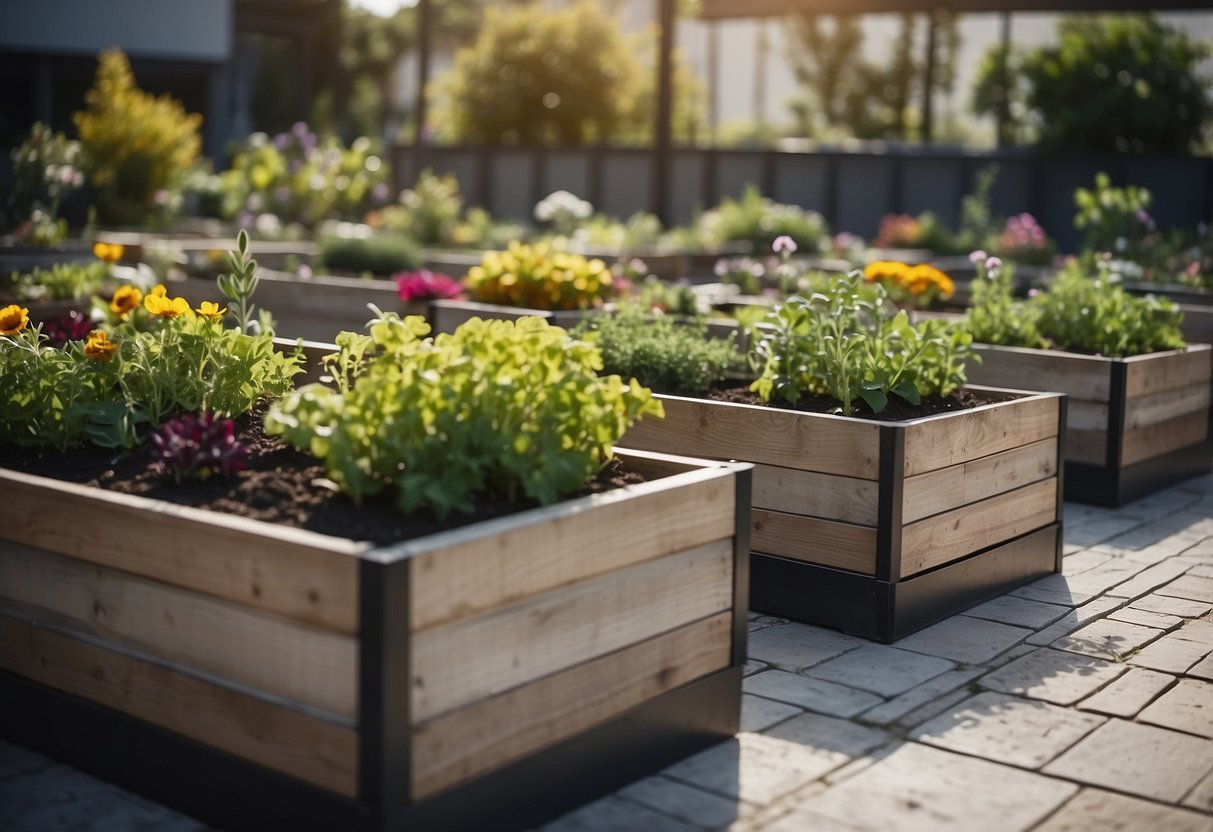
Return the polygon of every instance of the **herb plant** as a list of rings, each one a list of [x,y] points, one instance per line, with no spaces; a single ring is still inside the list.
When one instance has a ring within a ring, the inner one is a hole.
[[[413,241],[401,235],[377,235],[364,238],[331,237],[320,241],[320,257],[325,267],[332,270],[357,274],[367,273],[378,276],[387,276],[401,272],[417,269],[422,263],[421,251]]]
[[[977,251],[970,256],[978,270],[978,276],[971,284],[971,304],[966,316],[966,325],[975,342],[994,345],[1042,348],[1047,346],[1037,327],[1037,310],[1016,299],[1013,295],[1013,265],[1000,263],[985,256],[985,252]]]
[[[13,273],[8,279],[9,287],[20,301],[70,300],[85,298],[101,289],[109,275],[109,268],[106,262],[60,263],[45,269],[36,266],[30,273]]]
[[[335,373],[335,388],[310,384],[273,403],[265,419],[266,430],[323,459],[330,478],[357,501],[390,489],[404,513],[428,506],[441,516],[473,510],[473,495],[484,492],[515,502],[524,498],[547,504],[576,491],[610,456],[612,444],[642,415],[663,415],[649,390],[613,375],[600,378],[601,356],[597,348],[536,317],[509,321],[472,319],[452,333],[429,338],[425,320],[387,312],[369,324],[369,337],[344,332],[338,339],[339,352],[328,365]],[[353,354],[370,351],[366,364]]]
[[[699,322],[681,323],[666,315],[651,315],[633,306],[615,315],[596,315],[588,318],[574,330],[573,334],[593,341],[601,349],[605,371],[636,379],[643,385],[664,393],[683,394],[706,392],[714,382],[721,380],[741,357],[735,345],[735,338],[713,339],[708,337],[705,323]]]
[[[791,297],[773,312],[759,331],[754,358],[760,375],[751,388],[767,401],[780,400],[794,405],[806,394],[827,394],[839,402],[838,412],[849,416],[860,398],[877,414],[886,407],[890,393],[917,405],[923,396],[947,396],[965,382],[964,361],[970,356],[971,337],[962,329],[942,320],[929,320],[913,325],[904,310],[889,315],[886,291],[877,283],[865,287],[857,274],[835,276],[809,298]]]
[[[829,232],[826,222],[820,214],[797,206],[778,203],[762,196],[757,187],[750,185],[739,199],[725,198],[717,208],[704,214],[700,219],[701,233],[708,242],[720,243],[732,241],[748,241],[754,253],[771,251],[774,240],[782,236],[790,237],[802,252],[817,252],[822,250]]]
[[[558,251],[543,242],[532,246],[513,241],[505,252],[487,252],[482,263],[469,271],[465,283],[475,300],[538,310],[562,310],[585,309],[602,306],[615,290],[613,274],[601,259],[588,259],[580,255]]]

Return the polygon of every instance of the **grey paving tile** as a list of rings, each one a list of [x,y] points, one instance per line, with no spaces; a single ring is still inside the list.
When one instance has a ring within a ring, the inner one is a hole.
[[[999,655],[1031,634],[1028,630],[994,622],[957,615],[928,627],[896,642],[894,646],[902,649],[968,664],[977,664]]]
[[[900,695],[861,714],[861,721],[882,725],[886,725],[897,721],[913,711],[938,700],[943,696],[966,685],[984,671],[978,668],[949,671],[909,690]]]
[[[913,728],[957,706],[975,693],[979,692],[980,688],[974,683],[970,683],[964,687],[953,691],[924,704],[896,719],[897,724],[905,728]]]
[[[1158,594],[1187,599],[1204,603],[1213,603],[1213,578],[1208,578],[1191,575],[1185,575],[1175,580],[1158,590]]]
[[[1112,559],[1114,555],[1096,550],[1086,549],[1072,555],[1066,555],[1063,560],[1063,574],[1067,576],[1074,576],[1090,570]]]
[[[64,765],[55,766],[21,773],[0,781],[0,827],[9,832],[170,832],[200,832],[206,827],[197,821],[166,808],[149,802],[109,784]]]
[[[1170,803],[1176,803],[1213,768],[1213,744],[1204,739],[1153,726],[1113,719],[1044,768],[1044,773]]]
[[[803,712],[802,708],[743,692],[742,700],[741,721],[741,732],[760,732],[778,723]],[[774,673],[779,671],[770,671]]]
[[[711,793],[666,777],[654,776],[636,782],[618,792],[618,796],[674,817],[698,827],[713,829],[727,826],[737,820],[752,817],[757,809],[750,804]]]
[[[1192,811],[1163,806],[1156,803],[1096,789],[1085,789],[1032,832],[1079,832],[1083,830],[1102,830],[1106,832],[1136,832],[1140,830],[1165,830],[1169,832],[1209,832],[1212,822],[1208,817]]]
[[[1196,679],[1183,679],[1142,711],[1138,716],[1139,721],[1206,737],[1213,738],[1213,684]]]
[[[967,610],[962,614],[969,616],[1032,629],[1040,629],[1062,618],[1070,611],[1069,607],[1041,602],[1009,595],[1005,595]]]
[[[847,758],[854,758],[887,744],[890,740],[890,734],[878,728],[861,725],[851,721],[810,713],[793,718],[769,730],[766,736],[794,742],[819,752],[842,755]]]
[[[1011,596],[1047,603],[1072,607],[1080,606],[1092,600],[1099,593],[1081,590],[1075,587],[1076,578],[1053,574],[1044,577],[1009,592]]]
[[[1018,659],[1038,649],[1036,645],[1029,644],[1025,641],[1012,647],[1008,650],[992,659],[982,662],[980,666],[989,669],[997,669]]]
[[[1131,579],[1107,589],[1109,595],[1133,599],[1149,593],[1167,584],[1185,573],[1190,566],[1171,560],[1167,560],[1149,567]]]
[[[748,641],[748,657],[786,670],[798,671],[869,643],[864,640],[815,627],[796,623],[789,623],[761,630],[750,635]]]
[[[975,696],[912,731],[910,738],[938,747],[1026,768],[1038,768],[1064,752],[1105,721],[1103,717],[998,693],[986,692]]]
[[[1096,658],[1047,648],[1040,648],[983,677],[978,683],[987,690],[1018,695],[1062,705],[1071,705],[1111,682],[1126,671],[1127,667]]]
[[[1213,652],[1196,664],[1186,670],[1185,673],[1188,676],[1206,680],[1213,681]]]
[[[860,830],[867,832],[960,832],[1024,832],[1061,805],[1078,790],[1074,785],[1009,767],[908,742],[876,764],[823,793],[799,803],[793,813],[774,828],[784,832],[802,832],[821,829]]]
[[[879,644],[869,644],[834,659],[822,663],[807,671],[808,676],[840,683],[888,697],[895,696],[955,667],[955,662]]]
[[[1109,685],[1081,702],[1078,707],[1081,709],[1128,719],[1132,718],[1176,681],[1174,676],[1143,668],[1131,668],[1128,672]]]
[[[1212,646],[1201,640],[1190,638],[1182,629],[1166,635],[1142,649],[1127,660],[1130,664],[1170,673],[1181,674],[1198,663],[1213,650]]]
[[[0,740],[0,780],[17,774],[35,771],[56,765],[56,761],[39,753],[16,744]]]
[[[766,663],[753,660],[747,660],[743,668],[743,676],[750,676],[767,670],[770,667]]]
[[[1181,617],[1139,609],[1129,606],[1116,610],[1109,614],[1108,618],[1119,621],[1151,627],[1165,631],[1173,629],[1181,625],[1185,621]]]
[[[1208,813],[1213,813],[1213,771],[1209,772],[1197,785],[1193,787],[1183,799],[1182,804]]]
[[[800,788],[848,762],[851,757],[840,752],[821,749],[763,734],[741,733],[733,740],[720,744],[668,768],[661,774],[728,798],[745,800],[756,805],[766,805],[788,793]]]
[[[1068,613],[1056,622],[1043,630],[1028,637],[1027,643],[1041,646],[1049,644],[1066,635],[1124,605],[1124,599],[1103,597],[1087,602]]]
[[[657,832],[691,832],[695,827],[634,802],[610,795],[573,811],[542,827],[542,832],[631,832],[641,829]]]
[[[1104,618],[1097,620],[1073,633],[1054,642],[1052,646],[1058,649],[1113,660],[1119,660],[1129,655],[1151,641],[1163,635],[1163,631]]]
[[[823,680],[777,670],[771,671],[745,679],[744,690],[753,694],[829,715],[849,717],[884,701],[879,697],[858,689]]]
[[[1064,537],[1066,543],[1086,547],[1093,546],[1122,534],[1141,525],[1142,521],[1138,518],[1116,513],[1084,523],[1073,530],[1066,527]]]

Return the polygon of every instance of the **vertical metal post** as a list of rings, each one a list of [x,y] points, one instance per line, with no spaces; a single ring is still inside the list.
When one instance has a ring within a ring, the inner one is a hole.
[[[418,69],[415,114],[416,125],[415,146],[420,149],[427,143],[425,128],[428,114],[427,107],[426,89],[429,82],[431,42],[431,0],[417,0],[418,46]],[[415,162],[418,169],[423,166],[419,157]]]
[[[937,23],[935,10],[931,9],[927,13],[928,28],[923,83],[922,136],[924,143],[932,143],[934,130],[933,105],[937,32]]]
[[[997,147],[1001,149],[1010,144],[1009,130],[1010,126],[1010,86],[1011,80],[1008,66],[1011,37],[1011,14],[1008,10],[1000,14],[1000,29],[999,82],[1003,92],[1002,99],[999,103],[996,112],[997,123],[996,128]]]
[[[658,58],[658,97],[655,129],[654,184],[652,191],[652,211],[665,224],[670,223],[670,173],[672,150],[672,128],[673,112],[672,89],[672,54],[674,46],[675,0],[657,0],[659,5],[660,44]]]
[[[768,62],[769,44],[766,18],[757,20],[758,29],[755,47],[755,68],[753,92],[753,116],[756,126],[766,126],[766,120],[767,66]]]

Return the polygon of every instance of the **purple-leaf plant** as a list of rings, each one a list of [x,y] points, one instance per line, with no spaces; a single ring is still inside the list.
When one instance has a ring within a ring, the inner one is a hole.
[[[163,472],[172,474],[177,483],[187,479],[204,480],[213,475],[230,475],[245,468],[249,450],[236,440],[234,422],[230,419],[216,420],[212,414],[204,412],[198,415],[184,414],[161,425],[151,436],[155,463]]]

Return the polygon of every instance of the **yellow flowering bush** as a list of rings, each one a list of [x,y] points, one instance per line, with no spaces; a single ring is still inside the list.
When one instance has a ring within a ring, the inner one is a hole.
[[[927,264],[910,265],[896,261],[873,261],[864,268],[863,277],[866,282],[882,284],[892,301],[899,306],[914,306],[925,307],[935,300],[948,300],[955,294],[955,283],[943,272]]]
[[[600,259],[588,259],[580,255],[555,250],[547,244],[528,245],[513,241],[504,252],[487,252],[480,266],[472,267],[464,282],[475,301],[541,310],[569,310],[594,308],[603,305],[615,292],[614,278],[606,264]]]

